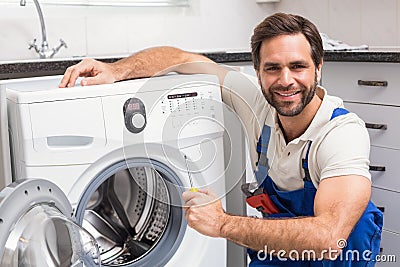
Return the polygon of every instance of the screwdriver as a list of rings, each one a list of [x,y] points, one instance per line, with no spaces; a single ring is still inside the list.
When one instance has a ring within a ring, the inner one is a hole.
[[[193,182],[190,170],[189,169],[188,163],[188,159],[186,155],[184,155],[186,165],[187,169],[187,171],[188,175],[191,188],[188,190],[191,192],[198,192],[198,189],[193,186]]]

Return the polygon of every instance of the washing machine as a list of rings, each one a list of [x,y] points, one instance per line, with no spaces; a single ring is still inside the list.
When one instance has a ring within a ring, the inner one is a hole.
[[[181,194],[192,187],[207,188],[215,192],[225,206],[225,171],[223,141],[224,127],[220,91],[217,77],[208,75],[169,75],[162,77],[133,80],[107,85],[67,88],[57,88],[61,77],[56,76],[11,80],[1,83],[7,99],[9,147],[13,187],[22,196],[36,195],[35,201],[22,202],[24,197],[13,197],[23,211],[14,216],[24,227],[33,215],[40,214],[54,223],[53,213],[60,212],[68,219],[62,220],[62,225],[75,225],[82,230],[70,231],[71,226],[50,227],[50,243],[65,241],[67,245],[82,240],[91,245],[87,249],[93,262],[108,266],[226,266],[226,240],[203,236],[186,225]],[[82,251],[82,246],[71,249],[69,245],[67,251]],[[57,246],[56,252],[48,255],[61,254],[62,250]],[[24,254],[36,255],[32,249]],[[72,207],[68,210],[65,198]],[[54,200],[54,192],[61,196]],[[71,234],[78,237],[62,238]],[[37,204],[36,198],[43,200]],[[37,230],[46,234],[47,230]]]

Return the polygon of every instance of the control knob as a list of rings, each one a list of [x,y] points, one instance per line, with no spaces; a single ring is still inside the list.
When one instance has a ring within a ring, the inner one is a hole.
[[[145,106],[141,100],[137,98],[130,98],[124,103],[123,110],[125,125],[128,130],[133,133],[140,133],[146,127],[147,121],[146,117]]]

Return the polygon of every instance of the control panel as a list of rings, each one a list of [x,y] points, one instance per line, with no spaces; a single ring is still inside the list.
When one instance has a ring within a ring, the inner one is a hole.
[[[160,101],[160,107],[162,115],[163,116],[172,120],[172,127],[178,128],[187,123],[192,125],[200,122],[195,118],[204,117],[214,119],[218,117],[217,112],[218,108],[221,104],[221,99],[219,89],[214,85],[203,85],[199,86],[188,87],[176,89],[163,96]]]

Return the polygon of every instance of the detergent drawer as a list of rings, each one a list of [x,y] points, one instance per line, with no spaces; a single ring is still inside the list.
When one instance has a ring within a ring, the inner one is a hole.
[[[87,98],[85,99],[79,99],[28,104],[31,125],[32,147],[33,153],[25,153],[26,165],[30,166],[39,165],[84,164],[94,162],[106,145],[106,140],[101,98]],[[31,149],[28,145],[25,149]]]

